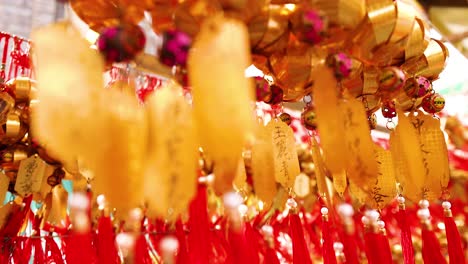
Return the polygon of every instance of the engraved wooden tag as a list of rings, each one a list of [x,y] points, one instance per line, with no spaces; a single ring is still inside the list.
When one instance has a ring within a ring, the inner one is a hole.
[[[291,128],[283,122],[277,119],[273,119],[266,126],[272,138],[273,150],[274,157],[275,177],[276,181],[280,183],[285,189],[290,189],[293,187],[296,176],[300,174],[300,169],[299,162],[295,145],[295,138]]]
[[[333,185],[337,193],[342,197],[347,187],[347,178],[346,173],[347,172],[343,171],[338,173],[333,173]]]
[[[22,196],[26,196],[34,193],[40,190],[43,174],[44,176],[44,170],[46,166],[45,162],[36,155],[35,155],[21,161],[19,166],[15,188],[16,192]]]

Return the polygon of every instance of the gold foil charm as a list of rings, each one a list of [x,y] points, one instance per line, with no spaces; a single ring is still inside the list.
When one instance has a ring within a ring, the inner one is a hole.
[[[246,180],[247,178],[245,165],[243,156],[239,160],[239,162],[235,178],[234,179],[233,184],[235,189],[241,192],[245,192],[247,189],[248,188]]]
[[[342,197],[347,187],[347,179],[346,172],[344,171],[341,172],[333,174],[333,185],[337,193]]]
[[[267,128],[272,138],[273,150],[274,157],[275,177],[276,181],[280,183],[285,189],[292,189],[296,177],[300,172],[299,162],[295,145],[295,138],[292,129],[282,121],[277,119],[274,119],[268,123]]]
[[[46,199],[47,213],[45,220],[54,226],[65,228],[66,226],[66,222],[68,215],[67,216],[68,193],[61,185],[56,185],[52,190],[52,191]]]
[[[214,187],[218,193],[223,193],[231,190],[234,178],[238,165],[238,160],[241,155],[244,146],[253,131],[253,117],[250,103],[253,99],[253,82],[245,77],[245,69],[251,64],[251,60],[247,28],[240,22],[219,16],[215,16],[206,20],[195,40],[189,54],[188,65],[189,78],[193,87],[194,113],[201,144],[204,150],[212,158],[218,173],[215,178]],[[207,109],[214,109],[208,112]]]
[[[148,117],[149,123],[148,165],[145,173],[144,188],[145,200],[148,207],[148,214],[151,216],[176,217],[185,210],[195,192],[197,180],[197,169],[198,153],[192,109],[185,100],[182,94],[182,88],[174,83],[171,83],[154,93],[156,94],[148,102],[150,111]]]

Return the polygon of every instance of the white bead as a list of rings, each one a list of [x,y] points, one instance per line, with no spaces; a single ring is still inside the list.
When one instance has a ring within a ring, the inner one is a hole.
[[[327,207],[322,207],[321,210],[321,214],[324,215],[328,215],[329,210],[328,209]]]
[[[225,207],[231,209],[237,209],[240,204],[242,204],[243,200],[241,196],[238,193],[234,192],[229,192],[224,195],[223,199]]]
[[[142,220],[144,216],[143,211],[139,208],[135,208],[130,211],[129,212],[130,220],[136,222],[138,222]]]
[[[102,195],[98,195],[96,199],[96,201],[100,210],[103,210],[106,204],[106,200],[105,196],[101,194]]]
[[[335,242],[333,245],[334,250],[340,252],[342,252],[344,248],[343,244],[340,242]]]
[[[377,223],[378,228],[381,229],[385,228],[385,222],[381,220],[378,220]]]
[[[288,207],[293,208],[297,208],[297,203],[293,198],[289,198],[287,201],[287,203],[286,203]]]
[[[361,221],[364,225],[368,225],[369,223],[369,218],[366,216],[362,216]]]
[[[119,247],[123,249],[124,250],[129,250],[134,247],[133,246],[135,241],[135,238],[131,235],[127,233],[119,233],[116,237],[116,241]]]
[[[424,208],[417,210],[417,215],[420,219],[425,220],[429,219],[430,215],[430,213],[429,209],[425,208]]]
[[[89,201],[88,196],[82,193],[73,193],[70,202],[70,206],[72,209],[79,210],[85,210],[89,208]]]
[[[306,103],[310,103],[312,101],[312,97],[309,95],[307,95],[303,97],[303,101]]]
[[[369,221],[374,222],[376,222],[378,219],[380,215],[376,210],[369,210],[365,213],[366,215],[369,219]]]
[[[442,207],[447,210],[451,208],[451,203],[447,201],[445,201],[442,203]]]
[[[168,253],[173,253],[178,249],[179,245],[178,241],[175,237],[171,236],[167,236],[162,239],[160,243],[161,249],[163,252]]]
[[[344,203],[344,204],[339,205],[338,209],[338,213],[343,217],[350,217],[354,215],[354,211],[353,207],[349,204]]]
[[[402,196],[398,196],[397,199],[398,203],[403,204],[405,203],[405,198]]]
[[[268,225],[264,225],[262,228],[262,232],[263,232],[265,236],[271,236],[273,235],[273,231],[274,231],[272,226]]]
[[[244,204],[242,204],[238,206],[238,210],[241,215],[244,216],[247,214],[248,210],[248,206]]]
[[[419,206],[422,208],[428,208],[429,206],[429,201],[424,199],[419,201]]]

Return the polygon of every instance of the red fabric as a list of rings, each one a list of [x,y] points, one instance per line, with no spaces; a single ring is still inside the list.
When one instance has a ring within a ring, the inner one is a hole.
[[[466,261],[464,253],[461,242],[461,238],[457,227],[452,217],[447,217],[447,215],[444,219],[446,233],[448,245],[448,249],[450,264],[461,264],[466,263]]]
[[[109,216],[101,216],[99,219],[96,245],[97,253],[97,259],[99,264],[116,264],[120,263],[120,258],[119,258],[115,240],[115,236],[111,220]]]
[[[442,264],[447,263],[445,259],[441,253],[441,250],[439,242],[436,236],[432,230],[429,230],[423,227],[422,232],[422,252],[424,263],[425,264]]]
[[[353,234],[344,234],[343,237],[343,251],[345,256],[346,262],[346,264],[359,264],[358,252],[358,248],[355,239],[355,235]]]
[[[246,243],[249,255],[251,263],[257,264],[260,263],[260,250],[259,241],[263,240],[263,239],[256,229],[248,222],[246,222],[245,225],[245,235]]]
[[[401,231],[400,237],[401,237],[402,252],[403,254],[404,264],[413,264],[415,263],[414,256],[414,250],[413,248],[411,234],[410,225],[407,220],[406,210],[402,209],[400,209],[397,214],[396,216],[398,223],[398,225]]]
[[[301,221],[299,215],[295,213],[289,213],[290,234],[292,242],[293,252],[293,264],[310,264],[312,263],[308,249],[304,238],[304,234]]]
[[[206,186],[200,185],[198,189],[197,193],[195,197],[192,201],[189,207],[189,222],[190,232],[188,237],[189,245],[190,259],[192,264],[205,264],[210,262],[210,228],[207,210],[207,199]]]
[[[279,260],[277,256],[275,248],[267,247],[265,255],[264,263],[267,264],[280,264]]]

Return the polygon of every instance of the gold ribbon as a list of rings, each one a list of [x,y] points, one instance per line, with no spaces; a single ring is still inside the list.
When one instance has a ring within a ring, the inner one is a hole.
[[[409,76],[414,76],[418,75],[423,76],[429,79],[433,79],[437,78],[445,66],[445,62],[448,55],[448,52],[445,46],[439,40],[431,39],[428,45],[424,51],[423,55],[411,59],[405,62],[401,67]]]

